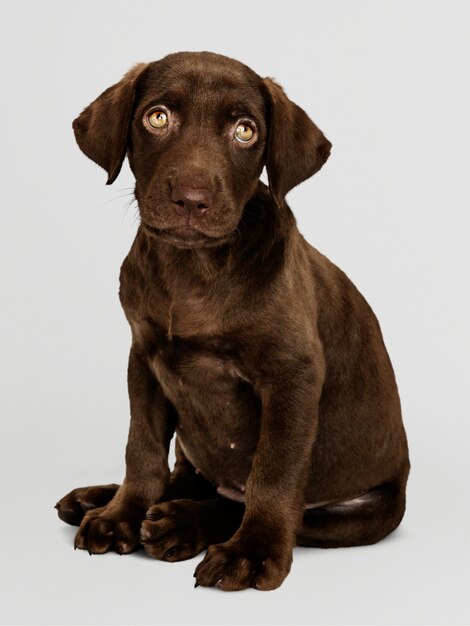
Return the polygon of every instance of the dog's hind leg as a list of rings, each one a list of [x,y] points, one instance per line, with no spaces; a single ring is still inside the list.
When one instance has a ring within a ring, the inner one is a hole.
[[[203,500],[211,499],[217,497],[216,487],[209,482],[204,477],[189,461],[186,457],[176,436],[175,449],[176,461],[172,472],[170,476],[169,484],[165,493],[161,500],[166,501],[180,499]]]
[[[393,531],[399,525],[405,510],[405,489],[407,470],[405,475],[395,481],[384,484],[364,494],[354,498],[316,508],[308,509],[304,512],[302,526],[297,536],[297,545],[324,548],[349,547],[373,544],[381,540]]]
[[[192,558],[212,544],[226,541],[233,535],[241,523],[245,507],[242,503],[221,497],[216,491],[216,487],[206,480],[188,460],[176,438],[176,461],[167,490],[161,502],[150,507],[141,526],[140,539],[148,555],[154,558],[167,561],[177,561]]]
[[[220,497],[207,500],[198,500],[180,499],[153,505],[147,512],[146,518],[141,525],[140,539],[148,555],[154,558],[167,561],[178,561],[192,558],[212,544],[224,542],[231,538],[241,523],[245,509],[244,504]]]
[[[57,509],[59,518],[69,524],[79,526],[86,512],[92,509],[104,506],[110,502],[119,488],[117,484],[104,485],[84,487],[74,489],[58,501],[55,507]]]

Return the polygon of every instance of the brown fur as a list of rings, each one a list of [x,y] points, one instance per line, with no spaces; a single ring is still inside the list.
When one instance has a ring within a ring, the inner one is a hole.
[[[303,110],[289,100],[279,85],[231,59],[208,53],[178,53],[147,65],[138,65],[94,101],[73,123],[80,149],[107,171],[109,184],[117,177],[126,152],[134,175],[141,220],[135,241],[121,268],[120,299],[133,333],[128,372],[131,417],[124,484],[75,489],[58,503],[59,516],[67,522],[80,525],[75,544],[93,553],[134,551],[142,544],[150,556],[173,561],[192,557],[207,547],[207,554],[196,570],[196,584],[231,590],[251,587],[270,590],[280,585],[290,569],[294,544],[327,547],[373,544],[395,529],[403,516],[409,461],[395,378],[374,313],[346,275],[303,239],[284,197],[289,190],[319,170],[329,156],[331,144]],[[150,128],[146,114],[157,105],[166,107],[169,122],[164,129]],[[232,134],[241,119],[257,127],[253,142],[243,145]],[[175,431],[177,462],[171,474],[168,467],[168,448]],[[269,178],[269,189],[258,180],[265,163]]]

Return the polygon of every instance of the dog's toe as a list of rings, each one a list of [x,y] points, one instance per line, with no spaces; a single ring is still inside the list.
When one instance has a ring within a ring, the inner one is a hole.
[[[265,549],[259,550],[253,549],[251,542],[246,543],[239,540],[232,540],[223,544],[216,544],[209,547],[205,557],[198,565],[195,572],[196,586],[214,586],[225,591],[238,591],[252,587],[261,590],[271,590],[279,587],[290,569],[290,560],[274,553],[270,557],[265,553]]]
[[[140,521],[138,512],[125,510],[121,511],[110,510],[109,506],[91,510],[85,515],[75,538],[75,548],[87,550],[91,554],[103,554],[112,550],[120,554],[127,554],[136,550],[140,547],[138,532]]]

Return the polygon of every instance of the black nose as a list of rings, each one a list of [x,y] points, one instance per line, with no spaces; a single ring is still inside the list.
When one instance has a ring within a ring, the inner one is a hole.
[[[212,194],[209,189],[183,185],[177,185],[172,187],[172,191],[171,196],[175,210],[179,215],[186,216],[192,215],[197,218],[204,214],[209,208],[212,202]]]

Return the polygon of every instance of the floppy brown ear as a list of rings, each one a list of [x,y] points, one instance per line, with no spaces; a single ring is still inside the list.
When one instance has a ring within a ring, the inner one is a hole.
[[[288,191],[317,172],[323,165],[329,156],[332,145],[319,129],[302,109],[288,98],[280,85],[275,82],[270,78],[264,78],[263,83],[267,92],[268,116],[268,138],[266,164],[271,195],[279,207]]]
[[[117,83],[107,89],[95,100],[74,120],[73,125],[76,140],[83,153],[94,161],[108,172],[107,184],[111,184],[117,178],[126,155],[128,134],[134,98],[136,81],[147,66],[144,62],[135,66]]]

